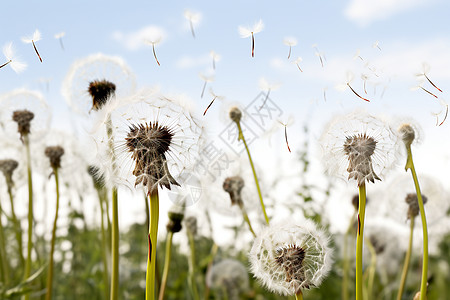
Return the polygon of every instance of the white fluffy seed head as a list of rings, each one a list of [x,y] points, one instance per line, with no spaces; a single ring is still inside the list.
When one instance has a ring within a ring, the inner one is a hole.
[[[238,300],[242,298],[242,294],[249,290],[249,281],[247,269],[242,263],[234,259],[224,259],[217,263],[213,264],[211,270],[207,273],[206,282],[207,286],[216,293],[217,296],[221,295],[220,299]]]
[[[258,280],[268,289],[274,292],[284,295],[293,295],[297,293],[302,289],[307,289],[319,286],[330,270],[332,263],[332,250],[329,246],[329,236],[311,220],[305,220],[301,222],[289,222],[282,224],[272,224],[261,231],[256,238],[250,251],[249,258],[251,265],[251,271]]]

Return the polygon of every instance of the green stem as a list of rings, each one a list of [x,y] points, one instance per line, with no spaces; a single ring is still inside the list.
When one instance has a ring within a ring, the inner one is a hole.
[[[108,256],[108,251],[109,247],[107,246],[107,242],[104,218],[104,213],[103,203],[107,201],[107,200],[104,196],[104,188],[98,188],[97,191],[99,200],[101,216],[101,233],[102,249],[103,273],[103,280],[105,296],[105,300],[109,298],[109,278],[107,258]]]
[[[366,239],[366,242],[368,246],[371,257],[371,261],[370,266],[368,272],[369,272],[368,279],[367,295],[367,299],[372,299],[372,294],[376,268],[377,256],[376,251],[370,239]]]
[[[49,258],[49,262],[47,278],[46,291],[46,295],[45,299],[48,300],[52,299],[52,291],[53,271],[53,267],[54,261],[53,256],[54,252],[56,235],[57,223],[59,208],[60,193],[59,192],[59,184],[58,169],[54,167],[53,172],[55,178],[56,190],[56,210],[55,215],[52,232],[51,246]]]
[[[405,258],[402,272],[400,284],[396,300],[401,300],[404,290],[405,285],[411,257],[413,240],[413,233],[414,229],[415,217],[414,217],[410,219],[410,230],[409,243],[407,251],[405,255]]]
[[[295,299],[298,300],[303,300],[303,294],[301,290],[299,290],[297,294],[296,292]]]
[[[27,169],[28,185],[28,200],[29,198],[28,207],[28,228],[27,251],[27,257],[25,265],[24,274],[24,281],[30,276],[31,270],[32,259],[31,255],[33,244],[32,235],[33,237],[33,187],[32,180],[31,159],[29,139],[28,134],[23,135],[23,139],[26,150]],[[28,300],[30,296],[29,293],[24,295],[24,299]]]
[[[422,273],[420,293],[420,300],[425,300],[427,292],[427,282],[428,260],[428,238],[427,225],[422,196],[418,180],[413,161],[411,148],[409,145],[407,148],[407,155],[408,155],[406,164],[405,169],[406,170],[410,169],[413,179],[417,196],[420,212],[422,224],[423,232],[423,252]]]
[[[112,255],[112,264],[111,277],[110,300],[118,300],[119,282],[119,233],[118,210],[118,192],[116,187],[113,187],[112,192],[112,237],[111,241]]]
[[[356,216],[356,211],[355,211],[352,216],[350,220],[350,222],[346,231],[344,235],[343,256],[343,270],[342,291],[342,300],[347,300],[349,299],[348,288],[350,263],[349,263],[348,242],[348,237],[350,233],[353,226],[354,220]]]
[[[9,283],[10,276],[9,271],[9,263],[7,258],[7,254],[5,246],[6,245],[5,241],[4,230],[3,225],[1,220],[3,211],[1,205],[0,203],[0,253],[1,269],[3,281],[7,286]]]
[[[217,253],[218,249],[218,245],[215,243],[213,243],[213,245],[211,249],[211,252],[209,260],[207,267],[207,274],[209,273],[212,267],[214,259]],[[211,287],[207,284],[205,284],[205,287],[204,300],[209,300],[210,288]]]
[[[357,237],[356,254],[356,300],[363,300],[363,291],[362,268],[363,238],[364,222],[365,212],[366,196],[365,181],[359,187],[359,198],[358,221]]]
[[[23,250],[22,231],[21,226],[19,221],[15,213],[14,203],[14,199],[12,189],[13,183],[11,179],[7,180],[7,188],[10,201],[11,209],[12,223],[13,221],[15,233],[18,245],[18,250],[20,259],[22,266],[25,266],[25,259],[23,255]]]
[[[168,277],[170,262],[171,256],[172,240],[173,236],[173,232],[172,231],[168,231],[166,241],[166,250],[164,268],[162,278],[161,286],[159,294],[159,300],[163,300]]]
[[[258,179],[251,155],[248,146],[244,137],[240,122],[236,122],[238,128],[239,136],[238,140],[242,140],[244,144],[249,160],[252,170],[256,186],[262,209],[265,219],[266,223],[269,224],[269,219],[267,215],[260,187]]]
[[[194,236],[191,231],[187,230],[188,237],[189,241],[190,249],[189,271],[189,277],[190,279],[189,284],[191,288],[191,290],[193,294],[193,299],[196,300],[200,300],[199,295],[197,287],[197,285],[195,277],[196,262],[195,253],[195,245]]]
[[[253,235],[255,238],[256,236],[256,235],[253,229],[251,224],[247,213],[244,206],[242,205],[244,204],[240,205],[239,206],[243,215],[245,221],[248,225],[249,229]]]
[[[149,244],[148,252],[148,256],[146,278],[146,300],[155,300],[155,277],[156,261],[157,239],[159,216],[159,200],[158,191],[156,187],[150,195],[150,223],[148,237],[148,246]]]

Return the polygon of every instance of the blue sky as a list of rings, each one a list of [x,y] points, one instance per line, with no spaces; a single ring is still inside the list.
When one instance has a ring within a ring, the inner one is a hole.
[[[312,140],[319,136],[324,124],[335,114],[362,107],[372,112],[417,119],[424,130],[426,142],[417,153],[420,166],[429,173],[443,174],[442,163],[449,164],[449,142],[441,140],[449,135],[449,120],[440,127],[435,126],[436,120],[432,113],[440,112],[439,121],[443,119],[450,83],[450,44],[448,15],[450,2],[442,0],[350,0],[346,1],[81,1],[8,1],[3,3],[3,12],[0,24],[2,30],[0,46],[12,41],[20,58],[29,65],[24,72],[17,74],[8,66],[0,70],[0,93],[6,93],[12,89],[24,87],[42,92],[53,112],[53,127],[72,129],[68,119],[78,120],[70,111],[61,93],[61,84],[71,65],[76,60],[98,52],[122,57],[135,73],[139,87],[159,85],[163,92],[182,94],[193,102],[197,111],[202,113],[210,101],[209,87],[226,99],[214,104],[204,119],[213,136],[219,134],[227,124],[222,121],[224,103],[240,103],[244,108],[262,91],[259,83],[262,77],[271,84],[280,86],[269,93],[272,100],[281,110],[279,119],[286,122],[290,116],[296,122],[289,128],[291,149],[296,150],[304,139],[300,136],[302,123],[309,121]],[[255,35],[255,58],[251,57],[251,38],[240,38],[238,26],[251,26],[259,20],[264,23],[264,29]],[[40,63],[31,45],[22,43],[21,38],[30,35],[38,28],[44,37],[35,44],[44,60]],[[285,148],[283,131],[280,126],[271,144],[273,153],[289,156]],[[157,65],[150,46],[142,41],[154,32],[160,33],[162,40],[155,48],[161,66]],[[345,84],[349,71],[355,76],[350,85],[362,96],[371,99],[370,103],[361,100],[347,88],[340,90],[335,86]],[[184,15],[186,9],[201,15],[200,21],[194,25],[195,39],[191,34],[188,21]],[[209,83],[204,98],[200,97],[203,84],[199,74],[214,74],[214,81]],[[414,75],[423,71],[423,62],[429,66],[427,75],[443,92],[438,91],[422,78]],[[298,43],[292,49],[291,59],[287,59],[289,47],[282,42],[287,37],[294,37]],[[266,140],[255,143],[256,159],[264,159],[264,152],[260,151],[267,144]],[[411,89],[420,83],[421,78],[423,87],[439,96],[436,100],[424,91]],[[210,54],[212,50],[221,55],[214,71]],[[64,51],[54,35],[64,31]],[[301,73],[292,61],[301,56]],[[364,93],[362,73],[368,76]],[[325,60],[323,68],[316,52]],[[431,152],[434,156],[433,161],[427,161]]]

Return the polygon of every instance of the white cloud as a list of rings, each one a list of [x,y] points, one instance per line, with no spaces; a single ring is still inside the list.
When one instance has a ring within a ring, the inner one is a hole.
[[[181,69],[187,69],[195,67],[208,65],[211,64],[212,66],[212,59],[210,55],[209,54],[205,54],[205,55],[195,57],[186,55],[181,57],[176,63],[176,66]]]
[[[361,25],[367,25],[372,22],[377,20],[381,20],[410,9],[418,7],[422,5],[429,4],[434,1],[428,0],[359,0],[352,0],[348,7],[347,7],[345,11],[345,15],[352,20],[355,21]]]
[[[145,43],[145,41],[156,42],[160,43],[167,39],[167,35],[164,29],[160,27],[151,25],[133,32],[124,33],[120,31],[116,31],[112,33],[112,38],[116,41],[120,43],[129,50],[134,51],[138,50],[142,48],[148,47],[148,43]]]

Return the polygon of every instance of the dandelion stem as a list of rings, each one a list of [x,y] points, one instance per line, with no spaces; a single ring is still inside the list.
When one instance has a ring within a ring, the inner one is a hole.
[[[369,272],[368,276],[367,295],[367,299],[372,299],[372,294],[376,268],[377,256],[375,249],[370,239],[367,239],[366,242],[368,246],[371,257],[371,260],[368,272]]]
[[[412,250],[413,234],[414,229],[415,217],[414,217],[410,219],[410,230],[409,243],[407,251],[405,255],[405,258],[402,272],[400,284],[396,300],[401,300],[406,282],[409,266],[409,262],[410,264]]]
[[[346,231],[344,235],[343,258],[343,270],[342,291],[342,299],[344,300],[349,300],[348,289],[349,267],[349,261],[348,244],[347,242],[349,234],[353,226],[354,219],[356,216],[356,211],[355,211],[352,216],[350,220],[350,222]]]
[[[53,257],[54,252],[56,235],[57,223],[59,208],[60,193],[59,190],[59,183],[58,168],[53,168],[53,173],[55,178],[56,190],[56,210],[55,215],[52,232],[51,246],[49,258],[48,272],[47,277],[46,291],[46,295],[45,299],[48,300],[52,299],[52,294],[53,272],[53,266],[54,262]]]
[[[190,249],[189,271],[189,284],[193,295],[193,299],[195,300],[199,300],[200,299],[197,287],[197,285],[195,277],[196,257],[195,256],[195,244],[194,237],[193,233],[189,230],[187,230],[188,237],[189,241]]]
[[[240,208],[243,215],[245,221],[248,225],[249,229],[253,235],[255,238],[256,236],[256,235],[252,227],[247,213],[244,206],[243,205],[239,205]]]
[[[269,219],[266,212],[259,183],[256,173],[256,172],[251,156],[248,146],[244,137],[240,123],[241,122],[236,122],[238,128],[239,134],[239,136],[238,140],[242,140],[244,144],[249,160],[252,170],[260,201],[260,202],[265,219],[266,223],[269,224]]]
[[[158,233],[159,209],[159,197],[157,187],[150,193],[150,223],[148,237],[149,248],[148,249],[148,256],[146,276],[146,300],[155,300],[155,281],[156,259],[157,233]]]
[[[363,239],[364,222],[365,212],[366,196],[365,181],[359,187],[359,197],[358,220],[357,236],[356,255],[356,300],[363,300],[362,291],[363,284],[362,275],[362,261]]]
[[[251,51],[252,57],[254,57],[254,51],[255,43],[254,36],[253,32],[251,33],[252,39],[252,53]]]
[[[295,296],[296,300],[303,300],[303,294],[301,290],[299,290],[296,294]]]
[[[12,189],[13,184],[11,180],[7,180],[7,188],[11,206],[11,214],[16,234],[16,238],[18,243],[18,249],[20,260],[23,267],[25,264],[25,259],[23,255],[23,249],[22,232],[20,224],[15,213],[14,202],[14,198],[13,194]]]
[[[27,280],[30,275],[31,271],[31,267],[32,259],[31,255],[33,244],[32,236],[33,234],[33,191],[31,163],[31,156],[30,152],[29,137],[26,133],[23,137],[23,141],[26,149],[27,165],[28,187],[28,196],[29,200],[28,207],[28,229],[27,252],[27,256],[24,273],[24,280]],[[30,296],[29,293],[24,295],[24,300],[28,300]]]
[[[413,162],[412,155],[411,147],[407,145],[407,160],[406,164],[405,169],[406,170],[410,169],[413,179],[416,191],[420,212],[422,224],[423,232],[423,254],[422,271],[422,275],[420,293],[420,300],[425,300],[427,292],[427,282],[428,260],[428,238],[426,218],[425,214],[423,201],[417,176]]]
[[[113,187],[112,192],[112,234],[111,232],[112,237],[111,241],[112,255],[111,283],[110,300],[118,300],[119,280],[119,233],[118,210],[118,192],[117,187]]]
[[[107,245],[107,239],[106,237],[107,235],[105,227],[104,212],[103,202],[107,202],[107,199],[103,196],[105,195],[104,190],[105,189],[101,187],[97,189],[97,191],[99,200],[101,217],[101,234],[102,246],[103,276],[103,280],[105,296],[105,299],[109,299],[109,285],[108,266],[107,262],[108,252],[109,247]]]
[[[32,41],[33,46],[36,53],[41,63],[43,61],[38,51],[36,46],[35,45],[34,41]]]
[[[166,241],[166,250],[164,266],[161,285],[159,293],[159,300],[163,300],[164,298],[165,289],[167,284],[167,281],[169,270],[171,255],[172,241],[173,237],[173,233],[172,231],[168,231]]]
[[[1,215],[3,211],[1,205],[0,203],[0,254],[1,270],[2,280],[6,286],[7,284],[8,286],[10,277],[9,270],[9,265],[7,257],[7,254],[5,246],[6,245],[5,241],[4,230],[3,225],[1,219]]]
[[[1,65],[0,64],[0,68],[2,68],[12,62],[12,60],[9,60],[9,61]]]
[[[154,42],[153,44],[152,42],[152,49],[154,57],[158,65],[159,67],[160,65],[160,63],[156,55],[155,46]]]
[[[207,274],[209,273],[212,267],[214,259],[217,253],[218,249],[218,245],[214,242],[213,243],[211,250],[207,267]],[[205,287],[204,300],[209,300],[210,288],[211,287],[207,284],[205,284]]]

